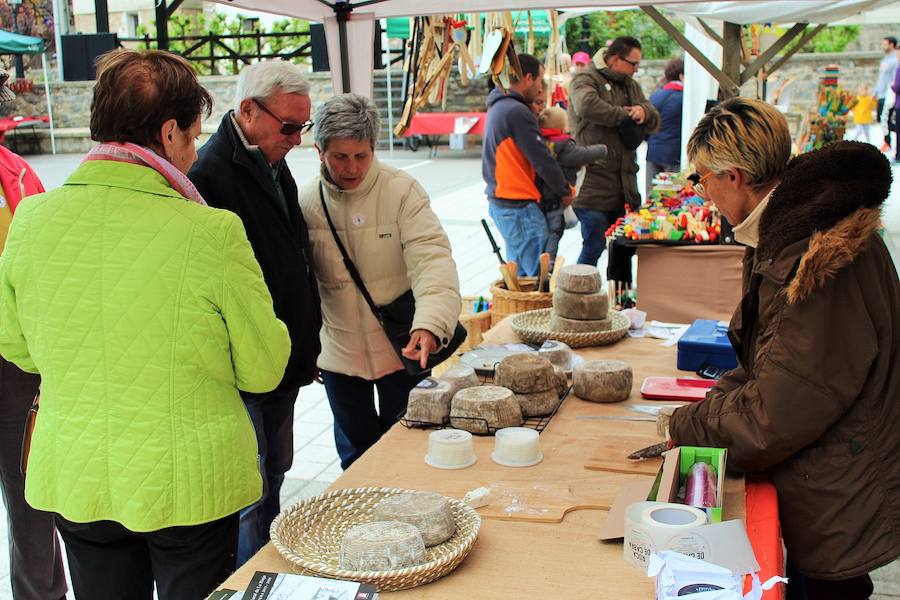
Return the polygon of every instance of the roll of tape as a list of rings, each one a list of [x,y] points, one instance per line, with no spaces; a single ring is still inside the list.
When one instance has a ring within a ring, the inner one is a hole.
[[[651,553],[666,550],[671,550],[696,556],[708,554],[708,549],[700,548],[706,543],[698,536],[689,535],[691,530],[708,523],[706,513],[700,509],[680,504],[656,502],[639,502],[630,505],[626,511],[626,522],[624,542],[624,558],[629,564],[645,570]]]

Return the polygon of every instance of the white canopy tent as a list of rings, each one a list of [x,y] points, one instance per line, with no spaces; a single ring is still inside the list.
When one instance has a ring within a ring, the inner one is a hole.
[[[431,14],[533,9],[571,9],[606,10],[638,7],[636,3],[619,0],[426,0],[249,0],[213,0],[236,7],[324,23],[333,83],[336,91],[352,91],[371,96],[373,83],[373,66],[374,19]],[[724,0],[712,1],[690,0],[656,0],[652,6],[670,10],[684,17],[697,17],[740,24],[765,22],[780,23],[830,23],[854,17],[870,10],[895,8],[897,0]]]

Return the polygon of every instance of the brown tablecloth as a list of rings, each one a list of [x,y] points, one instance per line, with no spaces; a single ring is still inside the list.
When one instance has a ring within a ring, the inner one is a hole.
[[[425,465],[428,431],[408,429],[398,423],[333,484],[332,489],[368,486],[396,487],[435,491],[459,499],[468,490],[498,482],[543,482],[564,484],[578,496],[611,502],[624,482],[645,476],[586,470],[583,465],[607,440],[621,440],[620,457],[638,448],[626,440],[656,437],[654,422],[577,419],[588,415],[637,415],[625,406],[650,403],[640,398],[640,384],[649,375],[677,375],[675,349],[663,347],[657,339],[625,339],[611,346],[579,350],[584,359],[613,358],[628,361],[635,373],[632,395],[625,403],[608,405],[586,402],[570,394],[541,436],[542,462],[534,467],[520,469],[501,467],[490,460],[495,438],[475,436],[476,465],[462,470],[439,470]],[[622,544],[598,542],[598,529],[608,512],[603,510],[578,510],[567,514],[561,523],[538,523],[484,519],[474,549],[457,570],[433,583],[413,589],[383,594],[392,598],[466,599],[555,598],[627,599],[650,598],[653,594],[653,580],[624,562]],[[255,571],[291,572],[291,565],[282,559],[270,543],[223,584],[223,588],[243,589]],[[726,519],[744,517],[744,481],[730,478],[726,487]],[[518,341],[506,320],[485,334],[485,343]]]

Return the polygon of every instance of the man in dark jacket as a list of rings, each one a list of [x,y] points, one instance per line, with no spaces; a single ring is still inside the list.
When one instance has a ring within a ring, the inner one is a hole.
[[[489,204],[489,213],[506,242],[506,259],[517,262],[519,275],[536,276],[540,266],[539,259],[548,239],[548,228],[543,214],[538,205],[542,196],[535,183],[538,174],[550,191],[567,206],[572,200],[572,191],[560,167],[542,139],[536,118],[529,106],[544,87],[544,67],[535,57],[521,53],[518,58],[522,68],[522,78],[512,81],[507,94],[499,86],[490,91],[483,141],[482,168]]]
[[[677,409],[667,423],[672,444],[728,448],[728,465],[744,472],[763,472],[777,488],[780,519],[788,560],[788,598],[866,600],[874,589],[867,573],[900,557],[900,434],[900,281],[880,232],[880,212],[891,186],[890,165],[874,145],[841,141],[789,161],[790,138],[786,121],[775,108],[760,101],[735,98],[714,107],[699,123],[688,144],[688,155],[701,176],[700,193],[714,202],[735,226],[735,239],[749,246],[744,263],[744,296],[732,319],[729,334],[740,365],[724,376],[702,402]]]
[[[618,217],[623,215],[626,202],[636,209],[641,200],[638,192],[635,150],[646,136],[656,130],[659,124],[659,113],[645,97],[639,85],[632,77],[638,70],[642,54],[640,41],[632,37],[624,36],[615,39],[606,50],[605,57],[606,67],[598,70],[593,63],[575,74],[571,82],[571,112],[574,116],[573,129],[577,143],[583,146],[606,144],[608,148],[608,158],[588,166],[585,179],[574,203],[575,211],[581,223],[583,243],[578,263],[596,265],[605,247],[605,232]],[[630,273],[627,279],[620,275],[614,278],[630,281]]]
[[[645,189],[648,196],[652,188],[652,180],[659,172],[677,172],[681,171],[682,108],[683,98],[684,62],[680,57],[668,62],[665,68],[665,83],[662,88],[651,94],[650,101],[660,114],[661,123],[658,132],[650,136],[647,142],[646,185]]]
[[[210,206],[228,209],[240,216],[272,296],[275,313],[288,327],[292,343],[291,354],[283,379],[275,390],[266,394],[242,394],[256,430],[264,483],[262,500],[241,512],[238,566],[246,561],[269,540],[269,525],[280,510],[280,488],[293,457],[293,410],[300,386],[308,384],[317,376],[316,361],[320,349],[319,332],[321,320],[316,283],[309,268],[309,242],[307,229],[299,209],[296,185],[284,160],[287,153],[301,141],[301,134],[311,129],[309,83],[299,67],[283,61],[270,61],[249,66],[241,72],[237,87],[236,109],[225,115],[218,130],[202,148],[189,176]]]

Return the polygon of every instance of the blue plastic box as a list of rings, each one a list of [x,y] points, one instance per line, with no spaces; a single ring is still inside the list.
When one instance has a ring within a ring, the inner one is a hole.
[[[727,326],[720,325],[718,321],[697,319],[689,328],[680,339],[677,345],[677,366],[678,370],[696,371],[702,364],[707,363],[725,369],[734,369],[737,365],[737,358],[727,336]]]

